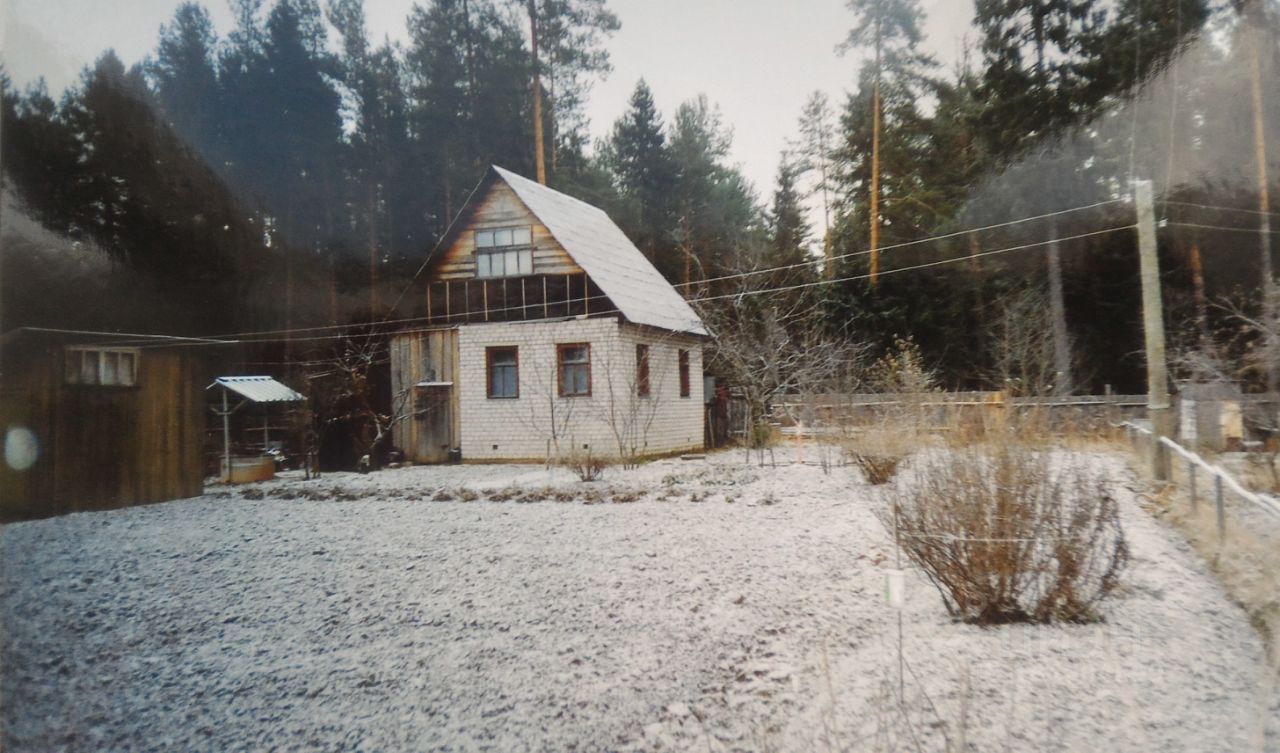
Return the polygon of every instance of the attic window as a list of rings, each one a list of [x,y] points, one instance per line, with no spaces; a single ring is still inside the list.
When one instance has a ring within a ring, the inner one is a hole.
[[[136,378],[138,351],[134,349],[106,348],[96,349],[73,347],[65,350],[65,381],[70,384],[117,386],[132,386],[136,384]]]
[[[532,275],[533,257],[531,226],[475,230],[476,264],[476,277],[481,278],[494,278]]]

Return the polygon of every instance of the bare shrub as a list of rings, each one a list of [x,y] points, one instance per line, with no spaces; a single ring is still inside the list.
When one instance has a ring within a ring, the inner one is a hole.
[[[922,568],[940,592],[950,614],[963,621],[981,624],[1016,622],[1081,622],[1099,619],[1094,606],[1113,591],[1129,556],[1116,502],[1104,479],[1070,456],[1029,450],[1010,441],[978,447],[930,453],[914,464],[914,473],[899,486],[889,508],[881,513],[886,525],[896,532],[903,551]]]
[[[902,460],[901,456],[891,455],[879,455],[854,451],[849,453],[850,459],[862,472],[868,483],[874,485],[881,485],[889,483],[895,475]]]
[[[914,433],[892,431],[886,426],[867,431],[856,437],[847,439],[844,443],[844,453],[850,462],[860,469],[868,483],[874,485],[887,484],[893,479],[906,456],[910,454],[918,440]]]
[[[600,479],[604,473],[613,463],[606,457],[593,455],[588,451],[573,451],[565,455],[561,462],[563,466],[571,470],[582,482],[591,482]]]

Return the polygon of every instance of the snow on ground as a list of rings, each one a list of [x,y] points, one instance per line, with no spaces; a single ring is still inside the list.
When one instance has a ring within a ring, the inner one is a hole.
[[[421,467],[303,481],[292,478],[160,505],[16,524],[0,529],[0,682],[6,750],[401,750],[405,751],[682,750],[888,750],[915,737],[924,751],[966,740],[972,750],[1238,751],[1262,749],[1261,641],[1178,535],[1141,513],[1121,483],[1129,476],[1118,460],[1097,455],[1091,461],[1117,478],[1134,557],[1122,593],[1107,606],[1105,623],[1077,626],[976,628],[952,623],[924,577],[912,574],[904,613],[905,705],[890,702],[899,678],[895,615],[883,602],[883,570],[891,564],[892,544],[873,512],[882,491],[864,485],[852,469],[837,467],[829,477],[780,451],[778,468],[745,467],[740,453],[654,463],[589,484],[534,466]]]

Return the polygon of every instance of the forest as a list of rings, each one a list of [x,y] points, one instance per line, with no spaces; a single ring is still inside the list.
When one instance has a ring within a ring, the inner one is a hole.
[[[849,60],[849,89],[810,95],[771,186],[753,186],[731,158],[732,132],[709,91],[664,114],[643,79],[605,137],[593,140],[585,112],[593,83],[610,72],[609,42],[623,24],[605,0],[421,0],[405,20],[405,42],[376,41],[368,28],[363,0],[231,0],[237,23],[224,37],[198,1],[179,5],[146,58],[130,64],[106,49],[65,93],[3,77],[3,212],[0,311],[4,331],[23,326],[239,337],[238,368],[283,374],[317,364],[317,351],[355,328],[422,317],[422,302],[409,292],[423,262],[489,164],[534,177],[541,161],[548,185],[604,208],[661,272],[717,324],[747,339],[800,350],[842,343],[868,358],[908,341],[945,387],[1065,393],[1145,391],[1132,180],[1148,179],[1155,185],[1166,321],[1172,354],[1244,348],[1242,321],[1260,315],[1275,250],[1268,223],[1280,213],[1280,90],[1279,12],[1259,0],[977,0],[963,63],[948,68],[926,53],[920,0],[847,0],[848,36],[838,51]]]

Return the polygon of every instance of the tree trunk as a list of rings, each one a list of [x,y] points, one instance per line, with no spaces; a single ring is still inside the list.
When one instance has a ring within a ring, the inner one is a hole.
[[[537,13],[536,0],[528,0],[528,11],[530,18],[532,66],[533,70],[532,89],[532,108],[534,139],[534,150],[536,177],[539,184],[546,185],[546,173],[544,147],[542,109],[542,90],[540,78],[538,50]]]
[[[1060,245],[1057,239],[1056,222],[1051,229],[1052,237],[1048,247],[1048,268],[1055,376],[1054,383],[1054,394],[1059,395],[1069,395],[1075,390],[1072,381],[1070,347],[1065,311],[1060,253]]]
[[[871,182],[869,207],[870,223],[869,254],[869,282],[874,287],[877,282],[879,266],[879,231],[880,219],[879,215],[880,183],[879,153],[881,122],[881,39],[879,11],[878,10],[875,25],[875,80],[873,86],[873,117]]]
[[[376,189],[371,179],[366,188],[367,196],[367,215],[366,219],[368,232],[370,315],[375,316],[378,306],[378,249],[377,228]]]
[[[1210,346],[1211,340],[1208,327],[1207,310],[1207,299],[1203,271],[1202,260],[1198,242],[1193,240],[1191,246],[1189,254],[1189,263],[1192,273],[1193,295],[1196,311],[1196,322],[1200,340],[1200,347],[1205,350]]]

